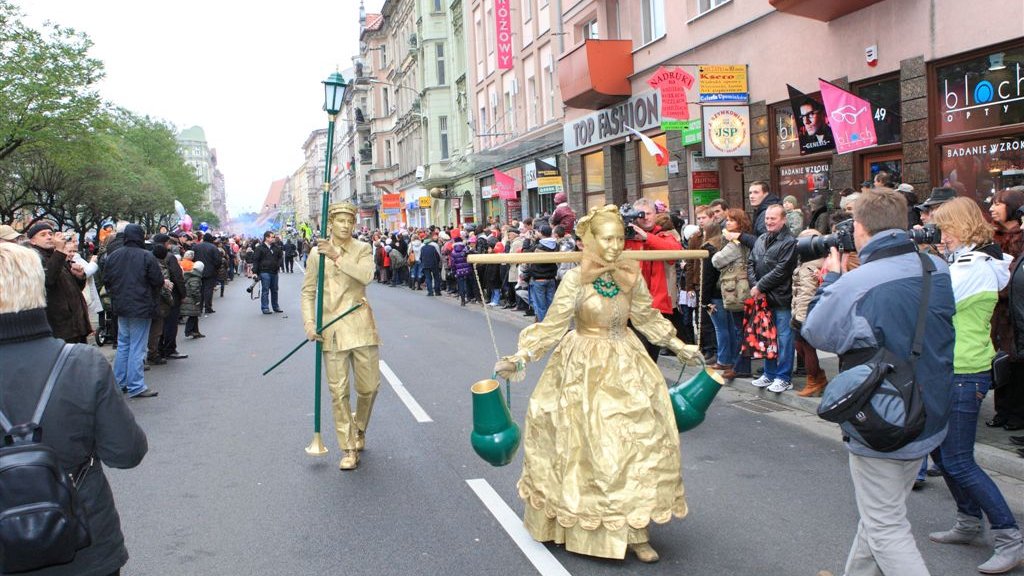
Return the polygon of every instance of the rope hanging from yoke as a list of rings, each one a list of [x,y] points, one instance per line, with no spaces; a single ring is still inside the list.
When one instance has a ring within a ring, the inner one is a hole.
[[[495,354],[496,360],[500,361],[501,358],[488,308],[487,299],[484,294],[476,263],[473,263],[473,275],[476,281],[481,301]],[[505,378],[506,390],[506,403],[511,410],[510,384],[509,380]],[[497,373],[493,376],[497,379]]]

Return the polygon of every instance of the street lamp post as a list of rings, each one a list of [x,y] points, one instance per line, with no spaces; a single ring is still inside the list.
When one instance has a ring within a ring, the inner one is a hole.
[[[323,81],[325,96],[323,108],[328,114],[329,122],[327,132],[326,159],[322,192],[320,241],[326,241],[327,233],[333,138],[336,119],[342,103],[347,84],[341,74],[336,71]],[[319,339],[316,343],[315,358],[314,423],[314,436],[306,451],[309,455],[322,455],[328,452],[321,438],[321,392],[323,343]],[[323,302],[325,255],[319,250],[319,262],[317,284],[316,317],[316,328],[319,335],[323,329]]]

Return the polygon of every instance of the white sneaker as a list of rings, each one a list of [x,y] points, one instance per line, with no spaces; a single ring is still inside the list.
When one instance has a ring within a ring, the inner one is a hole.
[[[771,385],[773,381],[765,375],[763,375],[750,382],[752,385],[759,388],[763,388],[767,387]]]
[[[780,393],[792,389],[792,385],[790,382],[777,378],[771,382],[771,383],[767,388],[768,391],[775,393]]]

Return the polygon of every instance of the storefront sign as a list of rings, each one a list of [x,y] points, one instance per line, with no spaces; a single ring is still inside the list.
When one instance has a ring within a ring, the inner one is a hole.
[[[957,190],[958,195],[972,198],[982,204],[983,209],[987,209],[985,203],[995,191],[1024,184],[1024,135],[1018,134],[1012,136],[976,140],[941,146],[941,164],[942,186],[951,187]]]
[[[687,99],[687,91],[692,88],[695,80],[692,74],[679,67],[668,68],[660,67],[657,72],[648,79],[648,85],[659,91],[661,99],[661,114],[663,125],[668,119],[683,120],[689,120],[689,113]]]
[[[708,157],[743,157],[750,156],[750,129],[749,106],[706,106],[702,108],[703,121],[704,147],[704,155]]]
[[[431,207],[432,203],[432,199],[429,195],[427,196],[422,196],[418,198],[418,206],[421,208],[427,208]]]
[[[390,194],[381,194],[381,205],[384,210],[397,210],[402,208],[402,194],[398,193],[394,193]]]
[[[680,129],[682,133],[682,145],[687,146],[700,143],[702,140],[702,124],[700,119],[694,119],[682,123],[683,125]]]
[[[537,171],[536,164],[532,161],[523,165],[522,169],[524,175],[523,180],[526,188],[537,188]]]
[[[691,151],[689,155],[690,188],[694,205],[705,205],[720,197],[719,164],[717,158],[707,158],[697,151]]]
[[[747,65],[704,65],[698,67],[699,85],[699,102],[704,103],[748,103],[749,96],[747,78]]]
[[[497,59],[498,69],[509,69],[513,68],[513,58],[511,24],[511,17],[510,0],[495,0],[495,16],[497,48]]]
[[[554,194],[562,191],[562,179],[557,164],[557,160],[553,157],[549,158],[535,160],[538,177],[538,194]]]
[[[971,60],[936,68],[937,91],[939,96],[941,115],[938,127],[940,135],[1024,122],[1024,67],[1021,63],[1024,59],[1024,44],[1004,51],[984,55]]]
[[[806,164],[778,167],[779,177],[779,196],[794,195],[801,203],[809,197],[811,192],[818,190],[828,190],[830,186],[830,179],[831,165],[829,161],[823,161]]]
[[[571,123],[565,124],[563,128],[563,149],[566,153],[593,146],[618,138],[623,138],[629,134],[628,125],[640,131],[659,127],[661,122],[660,107],[660,95],[654,91],[648,91],[640,94],[626,101],[583,117]]]
[[[489,185],[481,187],[481,197],[484,199],[490,199],[494,194],[492,186]]]

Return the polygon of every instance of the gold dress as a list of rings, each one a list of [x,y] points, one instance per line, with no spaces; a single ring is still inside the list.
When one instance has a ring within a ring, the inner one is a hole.
[[[644,280],[633,281],[612,298],[597,293],[592,284],[582,280],[580,267],[566,273],[543,322],[528,327],[520,334],[519,349],[535,359],[556,346],[530,399],[525,425],[523,472],[517,488],[525,503],[524,524],[535,540],[563,543],[569,551],[593,556],[624,559],[627,544],[647,542],[647,526],[652,520],[659,524],[688,514],[682,481],[678,434],[665,380],[636,335],[627,326],[627,319],[651,342],[665,346],[676,339],[674,328],[652,305],[651,297]]]

